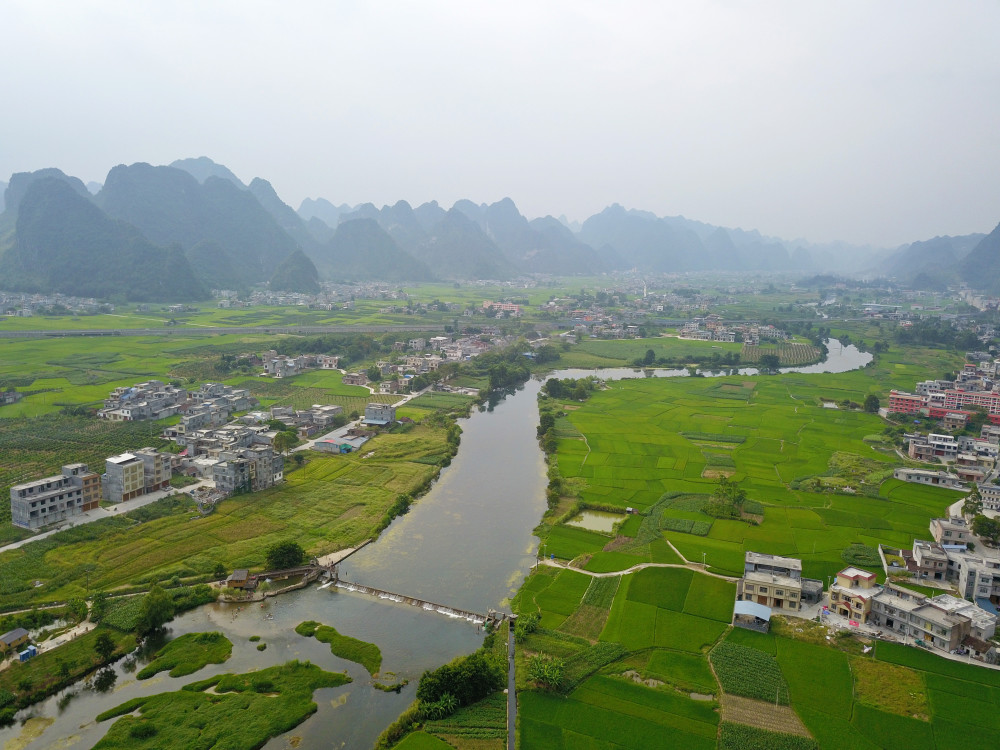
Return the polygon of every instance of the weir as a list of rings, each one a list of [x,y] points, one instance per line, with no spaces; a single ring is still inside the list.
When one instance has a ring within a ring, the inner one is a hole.
[[[473,612],[436,603],[380,589],[351,582],[340,579],[336,564],[328,570],[331,580],[320,588],[325,588],[331,584],[337,588],[365,594],[379,598],[419,607],[424,610],[436,612],[453,618],[466,620],[477,625],[484,625],[495,626],[507,619],[514,620],[516,616],[491,609],[485,614]]]

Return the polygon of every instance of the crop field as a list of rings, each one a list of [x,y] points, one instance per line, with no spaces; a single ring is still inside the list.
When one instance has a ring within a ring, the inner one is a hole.
[[[802,558],[805,575],[822,578],[865,556],[880,543],[906,546],[927,535],[927,523],[962,494],[888,479],[901,462],[864,439],[883,430],[880,418],[860,411],[823,409],[822,401],[861,403],[869,392],[884,396],[889,388],[912,389],[914,383],[955,360],[946,352],[892,350],[865,371],[819,376],[799,374],[759,377],[644,379],[613,382],[564,414],[554,459],[564,486],[581,501],[601,507],[635,507],[644,514],[619,528],[619,538],[562,526],[544,527],[546,551],[595,572],[624,570],[675,548],[688,560],[727,575],[739,575],[747,549]],[[706,656],[709,652],[731,712],[724,710],[718,748],[826,748],[850,750],[895,747],[946,750],[970,730],[986,745],[1000,744],[1000,672],[945,659],[921,649],[879,642],[873,654],[861,655],[859,644],[783,628],[766,635],[727,627],[735,594],[732,583],[693,570],[649,568],[620,576],[597,645],[623,647],[625,654],[579,682],[567,698],[521,690],[521,746],[526,747],[580,747],[675,746],[672,731],[696,732],[669,716],[637,713],[638,696],[679,695],[678,690],[720,694]],[[704,512],[718,479],[702,475],[707,467],[725,468],[763,513],[759,524],[708,516]],[[522,648],[577,661],[583,645],[545,635],[530,636]],[[608,600],[612,588],[598,589],[594,580],[578,607],[559,627],[564,633],[589,637],[576,621],[590,614],[588,599]],[[662,729],[658,745],[638,735],[613,737],[596,724],[598,706],[606,712],[598,723],[643,732],[639,718],[658,722]],[[555,576],[530,577],[524,589],[542,591]],[[546,619],[545,597],[535,596],[533,606]],[[609,685],[628,686],[630,697],[609,690]],[[683,737],[684,746],[698,746],[693,738]],[[574,704],[592,702],[589,713]]]
[[[78,527],[0,554],[0,590],[12,603],[60,600],[84,595],[89,567],[91,588],[109,590],[129,584],[160,581],[175,576],[209,576],[218,563],[228,568],[260,568],[264,562],[263,550],[273,542],[295,538],[310,554],[323,554],[371,538],[387,510],[401,494],[414,493],[428,485],[438,468],[418,460],[445,451],[445,430],[421,425],[406,433],[379,435],[368,444],[374,455],[364,460],[357,454],[312,457],[304,468],[289,474],[284,485],[260,492],[221,501],[212,515],[192,518],[189,508],[179,507],[165,515],[137,525],[123,518],[113,518]],[[34,580],[41,580],[44,586],[33,587]]]
[[[688,561],[706,562],[711,570],[738,576],[747,550],[800,557],[807,576],[825,578],[843,567],[842,551],[853,543],[874,549],[880,542],[904,547],[925,536],[928,519],[942,513],[961,493],[885,479],[901,461],[864,443],[865,436],[882,431],[881,418],[859,411],[823,409],[823,400],[862,402],[866,394],[894,386],[897,368],[890,352],[884,367],[833,375],[794,374],[753,377],[646,379],[614,381],[564,417],[582,436],[558,439],[555,462],[561,475],[583,502],[602,507],[633,507],[650,514],[639,529],[629,527],[635,541],[605,552],[610,538],[596,533],[555,527],[548,532],[547,551],[565,560],[591,554],[585,568],[596,572],[621,570],[653,559],[651,542],[667,538]],[[719,470],[724,470],[763,511],[764,521],[755,526],[742,521],[710,518],[701,511],[716,486]],[[661,505],[661,498],[690,497]]]
[[[788,687],[777,661],[773,656],[751,647],[723,641],[712,650],[710,658],[723,690],[729,694],[787,705],[789,701]]]
[[[625,340],[606,340],[590,339],[582,341],[568,356],[574,357],[582,353],[604,361],[603,367],[630,364],[638,359],[642,359],[651,348],[656,357],[678,362],[685,362],[695,358],[696,361],[717,354],[723,355],[727,353],[736,354],[740,352],[741,344],[682,339],[674,337],[658,337],[652,338]]]
[[[507,733],[507,697],[501,690],[472,705],[460,708],[452,715],[444,719],[429,721],[424,724],[424,731],[437,737],[436,742],[443,742],[439,745],[427,745],[427,747],[440,747],[444,750],[451,747],[464,748],[471,750],[502,750]]]
[[[753,363],[758,362],[761,356],[768,354],[776,354],[779,358],[780,366],[786,367],[804,365],[818,361],[823,354],[819,348],[809,344],[793,343],[780,343],[772,346],[744,344],[741,351],[741,363]]]
[[[581,747],[596,748],[628,748],[651,747],[684,750],[710,750],[716,748],[715,737],[718,719],[709,705],[636,686],[633,692],[625,681],[593,678],[585,683],[567,699],[536,692],[521,693],[520,702],[520,746],[527,748],[543,748],[557,750],[574,750]]]

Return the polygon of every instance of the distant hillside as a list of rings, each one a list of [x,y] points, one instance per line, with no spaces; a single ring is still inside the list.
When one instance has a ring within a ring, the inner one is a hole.
[[[170,167],[183,170],[189,173],[200,183],[205,183],[209,177],[216,177],[227,180],[242,189],[246,188],[243,182],[231,171],[223,165],[216,163],[208,157],[203,156],[196,158],[178,159],[171,163]]]
[[[986,235],[974,234],[959,237],[940,236],[924,241],[919,241],[903,246],[884,261],[879,267],[879,271],[887,275],[898,279],[905,284],[917,286],[921,288],[943,290],[949,284],[957,282],[961,278],[959,270],[960,263]],[[933,280],[933,284],[927,283]]]
[[[334,280],[346,281],[365,280],[406,281],[424,281],[433,279],[433,275],[426,265],[404,251],[399,246],[379,225],[374,219],[360,218],[341,222],[331,240],[322,248],[317,256],[317,266],[324,275]]]
[[[207,291],[196,279],[188,262],[179,248],[164,249],[149,242],[136,228],[108,217],[87,197],[82,196],[67,180],[52,176],[32,180],[18,202],[15,245],[0,258],[0,271],[5,287],[13,290],[45,293],[50,292],[106,298],[118,296],[135,301],[197,300],[207,297]]]
[[[68,185],[79,195],[89,200],[91,196],[82,181],[75,177],[68,176],[57,168],[46,168],[31,172],[16,173],[11,176],[9,184],[4,193],[5,210],[15,214],[18,210],[21,201],[31,185],[35,182],[50,178],[56,179],[64,182]]]
[[[992,232],[981,239],[963,260],[959,267],[959,273],[961,278],[972,287],[994,295],[1000,295],[1000,224]]]
[[[428,238],[413,250],[414,256],[428,266],[435,275],[448,279],[507,279],[517,275],[517,270],[504,256],[498,247],[480,228],[457,209],[453,208],[428,233]]]
[[[0,181],[0,214],[5,210],[5,205],[4,194],[8,186],[8,182]]]
[[[322,242],[314,233],[315,229],[310,230],[310,225],[293,209],[281,200],[269,182],[261,178],[254,178],[249,185],[249,191],[282,229],[309,255],[314,255],[317,251]],[[332,232],[323,233],[320,229],[320,235],[325,234],[324,239],[328,239]]]
[[[330,202],[323,198],[313,199],[307,198],[302,201],[297,213],[306,221],[316,217],[332,228],[336,228],[342,214],[348,213],[352,211],[351,207],[346,204],[339,206],[335,206]]]
[[[300,247],[248,190],[237,187],[231,180],[209,175],[202,185],[189,172],[179,169],[140,163],[128,166],[120,165],[109,171],[104,187],[94,200],[110,215],[134,225],[154,243],[162,245],[178,244],[186,251],[203,241],[213,241],[228,254],[233,264],[241,269],[242,280],[250,283],[266,281],[282,261]],[[226,286],[236,285],[236,279]]]
[[[321,288],[318,279],[318,272],[315,265],[301,250],[297,250],[280,264],[268,283],[271,290],[314,294],[319,292]]]

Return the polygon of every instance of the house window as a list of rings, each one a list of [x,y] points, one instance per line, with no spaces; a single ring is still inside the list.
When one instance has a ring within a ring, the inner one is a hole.
[[[789,594],[789,598],[792,599],[796,599],[798,598],[798,594],[795,592],[790,592]]]
[[[782,596],[784,595],[784,591],[780,589],[776,589],[774,593],[776,597],[777,596]]]
[[[749,592],[753,592],[755,587],[751,584],[746,584],[745,587],[745,591]]]
[[[758,590],[760,592],[758,593],[766,594],[768,590],[766,586],[760,586]]]

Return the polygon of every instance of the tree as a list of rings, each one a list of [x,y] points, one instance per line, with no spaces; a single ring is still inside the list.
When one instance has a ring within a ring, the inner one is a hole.
[[[275,451],[283,454],[291,447],[292,447],[297,439],[291,431],[281,431],[276,434],[272,441],[272,446]]]
[[[106,662],[110,660],[116,649],[116,645],[113,639],[108,632],[104,631],[99,634],[95,642],[94,647],[95,652],[100,656],[102,662]]]
[[[563,660],[542,654],[536,654],[528,659],[528,678],[542,686],[553,690],[558,689],[562,682],[565,670],[565,664]]]
[[[877,413],[880,407],[880,400],[874,394],[870,394],[865,398],[863,406],[865,412],[872,413]]]
[[[983,507],[982,499],[977,485],[973,484],[972,490],[965,500],[962,509],[963,516],[974,517],[981,515]]]
[[[144,636],[162,628],[164,624],[172,619],[174,614],[174,604],[172,596],[156,584],[146,595],[143,600],[137,630],[140,636]]]
[[[776,371],[780,365],[780,357],[776,354],[764,354],[759,359],[758,364],[761,371],[768,372]]]
[[[285,541],[272,544],[265,551],[267,570],[280,570],[295,567],[301,564],[305,558],[305,551],[297,542],[291,541]]]
[[[643,364],[648,366],[654,364],[656,357],[655,351],[650,348],[646,352],[643,358]]]
[[[973,519],[972,526],[972,530],[975,535],[980,537],[996,546],[1000,537],[1000,521],[988,517],[984,515],[978,515]]]
[[[379,382],[382,377],[381,371],[378,367],[373,365],[367,369],[366,374],[369,381],[375,382]]]

